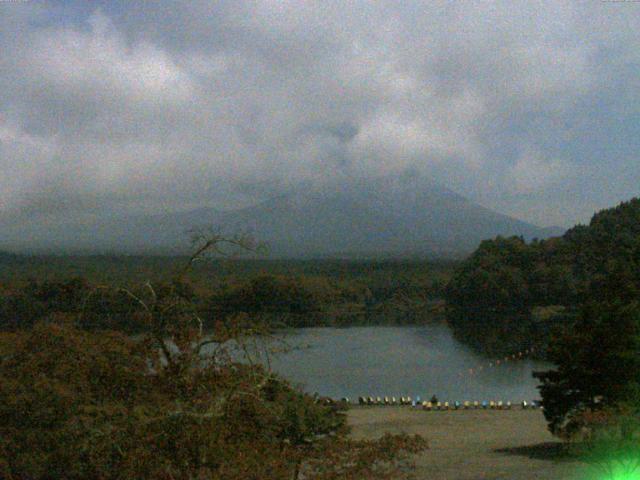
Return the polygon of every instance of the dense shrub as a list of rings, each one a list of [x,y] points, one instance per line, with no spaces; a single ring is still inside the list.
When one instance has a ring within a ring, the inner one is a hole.
[[[257,366],[230,361],[228,356],[216,355],[203,364],[197,335],[180,338],[165,330],[159,335],[172,341],[172,347],[158,349],[158,336],[135,341],[118,333],[106,332],[93,333],[60,322],[40,323],[30,330],[0,334],[0,479],[124,479],[270,479],[295,478],[319,479],[358,478],[370,473],[379,478],[398,478],[397,461],[409,453],[421,451],[425,445],[420,438],[401,436],[387,437],[379,442],[358,442],[347,440],[344,416],[338,408],[318,404],[314,398],[293,389],[283,380]],[[231,331],[222,330],[217,333],[219,339],[230,338]]]

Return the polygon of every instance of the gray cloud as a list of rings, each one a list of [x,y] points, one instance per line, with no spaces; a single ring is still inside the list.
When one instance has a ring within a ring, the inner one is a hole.
[[[248,2],[236,1],[148,2],[91,4],[1,3],[0,13],[0,141],[0,214],[32,214],[49,210],[111,208],[154,211],[207,205],[222,207],[242,206],[302,182],[330,182],[342,175],[372,176],[414,169],[486,205],[540,224],[570,224],[587,219],[592,211],[638,193],[636,185],[610,179],[640,175],[636,153],[639,128],[640,4],[595,2],[430,2]],[[580,205],[567,205],[578,196]]]

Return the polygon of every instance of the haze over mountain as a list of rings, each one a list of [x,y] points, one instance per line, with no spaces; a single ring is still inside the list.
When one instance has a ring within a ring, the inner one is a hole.
[[[238,208],[286,194],[291,184],[332,182],[335,176],[376,177],[411,169],[491,209],[537,225],[571,225],[588,222],[593,212],[640,194],[640,90],[636,85],[640,74],[640,3],[631,1],[573,2],[491,2],[442,2],[406,1],[344,2],[204,1],[174,2],[78,1],[4,1],[0,6],[0,216],[20,217],[38,231],[43,217],[75,216],[66,223],[100,224],[132,212],[178,212],[201,207]],[[52,223],[52,239],[63,244],[81,240],[91,247],[104,239],[75,239],[78,229],[60,229],[58,217]],[[41,242],[39,238],[13,238],[18,246]]]
[[[0,220],[0,248],[18,251],[92,253],[104,252],[123,253],[174,253],[187,251],[189,247],[188,229],[212,225],[228,233],[247,232],[268,244],[270,255],[276,257],[458,256],[471,252],[481,240],[499,235],[521,235],[528,239],[549,237],[564,232],[559,228],[542,228],[487,209],[454,192],[416,175],[405,175],[343,180],[330,185],[318,186],[304,185],[253,206],[237,210],[225,211],[208,208],[151,215],[98,212],[91,216],[59,218],[39,216],[28,221]]]

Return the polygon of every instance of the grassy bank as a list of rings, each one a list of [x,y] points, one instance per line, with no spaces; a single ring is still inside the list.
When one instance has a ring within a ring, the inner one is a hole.
[[[349,422],[353,429],[353,436],[360,439],[374,439],[385,433],[404,433],[424,435],[431,447],[417,459],[416,480],[595,480],[588,467],[567,454],[560,443],[548,431],[541,411],[515,409],[506,411],[465,410],[442,412],[430,412],[404,407],[354,407],[349,412]]]

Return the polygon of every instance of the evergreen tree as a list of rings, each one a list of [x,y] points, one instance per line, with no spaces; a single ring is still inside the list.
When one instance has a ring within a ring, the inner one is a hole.
[[[549,344],[548,359],[555,364],[557,368],[544,372],[537,372],[533,375],[541,381],[540,391],[543,399],[544,413],[552,433],[568,438],[577,433],[583,425],[584,412],[593,412],[622,405],[636,397],[640,386],[640,306],[637,302],[629,303],[617,300],[612,303],[591,303],[584,306],[573,324],[569,326]]]

